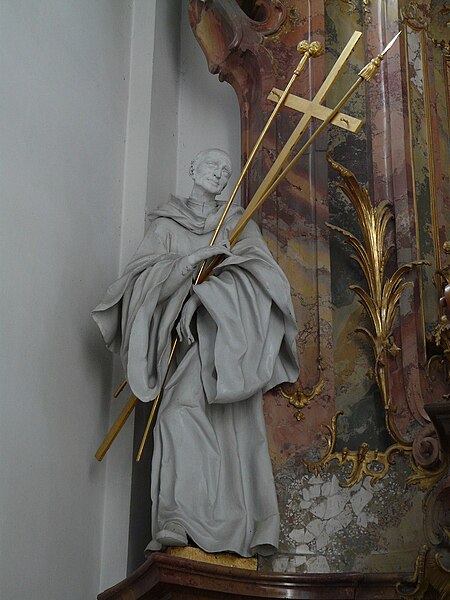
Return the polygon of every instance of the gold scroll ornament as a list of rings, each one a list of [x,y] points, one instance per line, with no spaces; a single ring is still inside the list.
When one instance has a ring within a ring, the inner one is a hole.
[[[396,584],[396,589],[401,598],[417,600],[426,600],[429,598],[439,598],[439,600],[447,600],[450,596],[450,567],[444,564],[443,556],[438,552],[433,551],[428,545],[424,544],[420,550],[415,565],[415,570],[412,577]],[[448,540],[450,540],[450,531],[447,531]]]

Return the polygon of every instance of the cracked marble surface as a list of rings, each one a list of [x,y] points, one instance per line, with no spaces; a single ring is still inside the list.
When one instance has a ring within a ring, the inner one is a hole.
[[[331,463],[327,472],[318,476],[310,475],[303,469],[289,464],[284,468],[292,470],[289,482],[286,486],[287,473],[279,473],[277,480],[279,492],[286,502],[282,510],[282,530],[280,552],[275,558],[262,560],[262,569],[267,571],[308,573],[345,572],[360,570],[379,572],[405,569],[408,559],[414,563],[417,547],[423,538],[421,519],[417,518],[424,494],[405,486],[409,470],[406,460],[399,459],[387,477],[372,486],[368,477],[351,488],[341,487],[342,473],[336,463]]]

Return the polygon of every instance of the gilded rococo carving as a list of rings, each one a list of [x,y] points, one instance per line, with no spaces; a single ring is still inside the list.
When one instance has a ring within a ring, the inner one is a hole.
[[[350,13],[358,13],[362,12],[363,20],[363,24],[367,25],[371,23],[371,0],[359,0],[355,1],[351,0],[339,0],[343,6],[343,11]]]
[[[420,5],[417,1],[411,0],[402,10],[402,16],[406,24],[417,31],[424,31],[426,36],[433,44],[435,46],[441,49],[445,55],[449,55],[450,51],[450,41],[443,39],[438,39],[430,30],[431,16],[424,8],[424,4]],[[445,2],[439,12],[443,16],[448,16],[450,13],[450,8]],[[447,22],[447,27],[450,25]]]
[[[417,600],[425,600],[436,597],[440,600],[444,600],[450,596],[450,473],[447,471],[447,476],[429,491],[424,501],[424,526],[427,542],[420,548],[415,565],[414,574],[409,578],[397,583],[397,591],[402,598],[413,598]],[[446,402],[433,404],[427,407],[439,439],[440,451],[448,458],[450,454],[450,405]]]

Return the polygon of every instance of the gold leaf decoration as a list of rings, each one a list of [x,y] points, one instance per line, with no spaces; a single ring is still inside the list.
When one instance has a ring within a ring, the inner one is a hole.
[[[386,425],[389,432],[396,442],[406,448],[412,445],[401,437],[392,419],[393,413],[386,368],[388,364],[389,355],[394,356],[401,350],[394,340],[392,333],[396,314],[401,296],[412,283],[404,280],[404,276],[416,266],[430,263],[420,260],[402,265],[389,278],[386,273],[388,263],[395,246],[391,244],[385,249],[386,232],[388,224],[393,217],[389,201],[385,200],[374,206],[366,189],[359,184],[354,174],[327,155],[328,161],[339,173],[346,183],[337,185],[350,200],[356,212],[362,236],[362,240],[343,228],[326,223],[329,228],[342,234],[355,253],[352,257],[360,267],[367,283],[367,290],[358,285],[349,286],[357,295],[371,322],[372,330],[360,326],[356,331],[363,334],[370,343],[375,358],[374,371],[376,382],[380,391],[386,415]]]
[[[343,413],[339,411],[332,419],[331,425],[322,424],[326,431],[325,437],[327,446],[324,455],[317,461],[304,461],[309,471],[317,474],[320,470],[324,470],[330,461],[337,460],[343,465],[350,465],[343,487],[352,487],[365,476],[370,477],[372,485],[385,476],[399,453],[408,456],[413,473],[408,480],[408,485],[417,485],[422,489],[427,489],[443,477],[447,468],[447,461],[439,461],[427,468],[415,463],[413,452],[413,442],[404,439],[398,430],[394,420],[395,410],[392,404],[389,386],[388,367],[390,357],[396,356],[401,350],[394,340],[393,327],[401,296],[412,283],[404,280],[405,275],[417,266],[430,263],[420,260],[401,265],[391,276],[387,276],[387,268],[394,249],[393,243],[385,247],[387,227],[393,216],[388,199],[374,206],[366,189],[359,184],[354,174],[327,155],[328,162],[339,172],[345,183],[337,185],[350,200],[357,216],[362,239],[358,239],[354,234],[338,226],[327,224],[329,228],[340,233],[356,253],[352,256],[359,266],[365,278],[367,289],[357,285],[349,286],[357,295],[370,321],[370,327],[360,327],[356,330],[364,335],[369,342],[374,356],[374,367],[370,371],[374,376],[382,398],[387,429],[394,442],[386,451],[371,450],[365,442],[356,450],[345,449],[341,452],[334,452],[337,434],[337,419]]]

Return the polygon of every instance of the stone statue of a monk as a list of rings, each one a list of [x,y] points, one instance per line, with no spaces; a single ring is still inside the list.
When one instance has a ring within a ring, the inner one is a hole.
[[[255,223],[251,220],[231,252],[225,244],[242,211],[238,206],[230,210],[214,247],[208,245],[225,206],[215,198],[225,187],[232,172],[229,156],[221,150],[209,149],[199,153],[192,162],[190,172],[195,184],[188,199],[174,197],[150,214],[150,226],[142,243],[120,279],[109,288],[103,301],[94,311],[93,315],[110,350],[120,353],[129,384],[134,394],[142,401],[152,401],[159,392],[165,373],[175,325],[181,341],[176,354],[176,364],[167,380],[154,431],[154,449],[151,474],[152,538],[148,550],[159,550],[169,545],[184,546],[191,540],[206,552],[230,551],[246,557],[258,554],[269,555],[277,549],[279,534],[279,515],[263,414],[262,393],[283,382],[295,382],[298,374],[295,338],[296,328],[288,281],[272,257]],[[225,253],[225,258],[204,283],[193,286],[195,272],[202,259]]]

